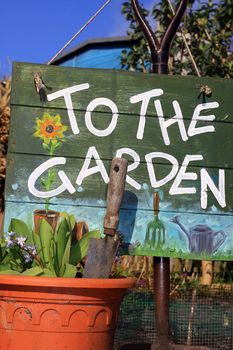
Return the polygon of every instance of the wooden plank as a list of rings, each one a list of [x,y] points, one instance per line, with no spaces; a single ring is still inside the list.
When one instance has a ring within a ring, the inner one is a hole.
[[[203,193],[201,187],[201,168],[191,166],[180,166],[178,171],[168,182],[163,185],[158,184],[158,187],[154,187],[154,176],[149,176],[149,168],[153,168],[153,173],[158,181],[160,181],[168,176],[172,169],[172,165],[162,164],[154,164],[138,163],[138,168],[128,172],[129,177],[126,181],[126,189],[137,198],[137,205],[138,209],[152,210],[153,204],[153,193],[159,190],[161,199],[160,210],[170,210],[180,212],[186,212],[203,213]],[[100,152],[100,164],[95,174],[91,174],[85,177],[86,172],[82,170],[86,161],[82,158],[64,157],[65,164],[57,164],[50,168],[56,174],[56,180],[50,190],[57,189],[62,183],[57,171],[61,170],[65,172],[74,191],[71,193],[66,189],[58,195],[50,197],[50,203],[55,203],[60,205],[70,203],[71,206],[83,206],[89,205],[93,207],[105,206],[105,199],[108,176],[111,160],[102,160]],[[47,178],[49,172],[45,171],[40,175],[35,183],[35,187],[34,194],[30,193],[28,182],[30,177],[35,170],[52,158],[36,155],[9,154],[8,159],[6,189],[6,198],[12,201],[23,202],[32,202],[43,203],[45,199],[36,195],[36,190],[46,192],[41,183],[42,178]],[[225,198],[226,206],[221,208],[217,199],[209,189],[207,193],[207,206],[205,212],[217,214],[225,214],[233,215],[232,211],[233,205],[233,169],[225,169]],[[171,195],[178,173],[183,172],[196,174],[197,180],[182,180],[177,188],[183,188],[182,192],[195,191],[197,193],[185,193],[178,195]],[[213,182],[218,189],[219,175],[219,170],[216,168],[205,168]],[[89,162],[88,169],[94,169],[98,164],[94,158]],[[130,207],[130,203],[125,202],[125,208]],[[79,177],[79,184],[75,183]]]
[[[60,115],[62,124],[68,128],[64,133],[64,141],[61,147],[54,151],[54,155],[79,157],[83,158],[87,149],[92,145],[97,148],[103,159],[112,159],[113,155],[121,148],[129,148],[136,152],[142,162],[145,162],[145,155],[151,152],[161,152],[174,155],[181,165],[186,154],[201,154],[203,159],[195,162],[195,165],[200,166],[227,168],[233,168],[233,160],[231,154],[232,146],[230,141],[233,134],[233,123],[219,122],[205,122],[199,125],[202,127],[213,126],[215,131],[214,132],[204,133],[191,137],[185,142],[182,140],[179,128],[177,124],[169,127],[168,134],[170,145],[166,145],[159,121],[162,118],[147,116],[145,119],[145,129],[143,139],[137,139],[137,135],[139,122],[139,116],[123,114],[119,115],[117,123],[112,133],[104,137],[97,137],[87,125],[84,111],[77,111],[80,134],[74,135],[71,130],[68,116],[66,111],[57,109],[49,109],[50,116]],[[12,111],[13,118],[11,124],[11,129],[9,147],[10,152],[24,153],[48,155],[48,151],[43,149],[42,145],[43,140],[33,136],[36,130],[36,122],[37,118],[42,119],[46,109],[20,106],[13,106]],[[101,113],[97,112],[92,114],[92,125],[99,131],[106,130],[109,126],[112,120],[112,115],[109,113]],[[191,121],[185,120],[184,127],[188,130]],[[19,131],[22,125],[24,125],[23,136]],[[166,159],[161,158],[159,162],[168,163]],[[217,140],[221,140],[221,147],[218,143]],[[214,147],[217,152],[212,152]]]
[[[216,121],[233,122],[233,118],[232,111],[228,109],[231,105],[231,92],[233,88],[233,83],[231,79],[189,77],[179,76],[162,76],[151,74],[143,74],[139,73],[96,69],[82,69],[31,64],[15,63],[13,69],[12,95],[11,102],[12,105],[19,105],[50,108],[66,108],[64,98],[60,97],[46,103],[41,104],[39,97],[35,89],[33,75],[35,72],[39,72],[47,85],[52,88],[52,91],[46,90],[48,94],[81,84],[89,84],[89,88],[71,94],[72,101],[74,110],[82,110],[86,111],[89,104],[93,99],[104,97],[113,100],[117,105],[119,113],[140,114],[141,103],[130,103],[130,98],[138,94],[155,89],[163,89],[163,94],[158,98],[161,102],[162,108],[165,116],[170,117],[174,117],[174,109],[171,103],[176,100],[179,102],[182,113],[185,119],[191,119],[195,108],[199,104],[203,102],[203,98],[198,98],[201,85],[208,85],[212,90],[212,96],[206,98],[206,102],[218,102],[221,108],[217,108],[210,110],[214,113]],[[154,101],[156,98],[152,98],[148,104],[147,115],[155,116],[155,110]],[[100,105],[96,110],[106,111],[106,107],[102,109]]]
[[[206,214],[180,213],[178,219],[188,232],[189,238],[179,226],[171,221],[178,214],[170,211],[165,212],[161,211],[159,215],[159,219],[164,225],[166,229],[164,238],[159,230],[151,230],[155,227],[153,223],[154,217],[153,211],[143,210],[135,208],[127,209],[121,209],[120,214],[120,222],[119,231],[122,235],[124,240],[122,247],[122,253],[133,255],[164,256],[210,260],[231,260],[232,256],[233,238],[231,233],[233,229],[233,223],[232,216],[222,215],[217,216]],[[75,216],[77,222],[85,221],[90,230],[99,229],[103,232],[102,225],[105,212],[105,208],[94,208],[87,206],[79,206],[61,205],[58,204],[50,206],[52,210],[56,210],[61,213],[66,211]],[[33,212],[37,209],[43,209],[43,205],[36,203],[26,203],[22,204],[6,201],[6,208],[5,223],[6,231],[12,217],[19,217],[26,222],[29,227],[33,228]],[[199,252],[190,252],[190,244],[193,250],[198,251],[205,243],[210,251],[214,251],[215,246],[221,242],[222,239],[223,241],[218,250],[213,253]],[[202,229],[201,236],[197,236],[197,228]],[[149,240],[146,240],[146,233],[150,229]],[[224,233],[218,233],[219,229]],[[153,240],[153,231],[154,233],[154,243]]]

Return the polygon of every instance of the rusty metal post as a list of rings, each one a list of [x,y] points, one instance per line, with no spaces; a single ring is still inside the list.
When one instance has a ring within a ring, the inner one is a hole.
[[[154,257],[153,260],[154,291],[155,309],[155,320],[158,339],[158,343],[148,344],[129,344],[124,346],[119,350],[198,350],[211,350],[205,347],[195,347],[183,345],[176,345],[170,341],[169,328],[169,304],[170,282],[170,259],[162,257]],[[152,65],[151,69],[152,73],[161,74],[168,74],[168,62],[171,43],[177,31],[187,6],[188,0],[181,0],[176,10],[175,14],[163,36],[161,41],[158,40],[151,28],[141,13],[138,0],[131,0],[131,2],[135,18],[144,33],[149,45],[151,53],[151,59]]]
[[[169,331],[169,303],[170,281],[170,259],[161,257],[153,257],[154,281],[154,289],[155,311],[155,321],[158,339],[159,345],[164,347],[163,348],[167,350],[167,346],[170,342]]]
[[[170,341],[169,330],[169,304],[170,282],[170,259],[162,257],[153,257],[154,281],[155,318],[157,334],[158,336],[158,344],[133,344],[124,346],[119,350],[199,350],[211,350],[205,347],[195,347],[183,345],[176,345]],[[131,0],[131,2],[135,18],[144,33],[149,45],[151,53],[151,62],[152,64],[151,69],[152,73],[161,74],[168,74],[168,62],[171,43],[178,29],[187,6],[188,0],[181,0],[177,8],[174,16],[160,41],[158,40],[150,26],[140,12],[140,7],[137,0]]]
[[[182,348],[170,342],[169,329],[169,304],[170,282],[170,259],[161,257],[153,257],[154,279],[154,288],[155,310],[155,319],[158,338],[158,347],[152,344],[152,349],[167,350],[171,349]],[[132,6],[136,20],[139,24],[148,42],[151,52],[152,70],[151,68],[152,73],[161,74],[168,74],[168,62],[171,43],[177,31],[187,6],[187,0],[181,0],[176,10],[175,14],[163,36],[160,42],[145,19],[141,14],[138,0],[131,0]]]
[[[134,14],[136,20],[140,26],[148,42],[150,48],[151,54],[152,70],[151,68],[152,73],[163,74],[168,74],[168,62],[170,49],[172,41],[176,33],[181,22],[183,16],[187,7],[188,0],[181,0],[176,10],[175,14],[170,23],[163,36],[161,40],[159,41],[150,26],[146,20],[142,15],[140,11],[140,7],[137,0],[131,0],[133,10]]]
[[[187,0],[181,0],[174,16],[167,29],[161,41],[159,41],[147,22],[140,13],[140,9],[137,0],[131,0],[136,20],[137,20],[148,41],[150,47],[152,64],[152,73],[163,74],[168,74],[168,63],[170,47],[173,39],[175,35],[187,6]],[[170,281],[170,259],[161,257],[153,257],[154,279],[154,288],[155,310],[155,319],[159,345],[161,350],[167,350],[170,342],[169,331],[169,303]]]

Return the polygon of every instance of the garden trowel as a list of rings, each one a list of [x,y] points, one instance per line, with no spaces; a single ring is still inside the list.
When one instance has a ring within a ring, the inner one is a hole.
[[[92,238],[90,242],[83,275],[84,278],[109,278],[120,241],[120,237],[116,231],[119,221],[119,211],[124,192],[127,169],[127,160],[120,158],[114,158],[111,164],[108,188],[107,193],[106,205],[107,209],[103,224],[105,237],[101,239]]]

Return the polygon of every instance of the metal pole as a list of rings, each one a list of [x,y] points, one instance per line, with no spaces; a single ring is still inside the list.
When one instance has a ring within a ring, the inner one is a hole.
[[[158,347],[155,343],[151,345],[151,350],[160,350],[197,349],[194,347],[188,347],[174,344],[170,341],[169,328],[169,304],[170,282],[170,259],[162,257],[153,257],[153,264],[154,288],[155,312],[155,319],[158,338]],[[171,43],[177,31],[187,6],[188,0],[181,0],[176,10],[175,14],[161,40],[159,41],[152,30],[150,26],[141,14],[138,0],[131,0],[132,6],[134,12],[135,18],[139,24],[149,44],[151,53],[152,69],[152,73],[161,74],[168,74],[168,62]],[[205,348],[199,347],[198,349],[203,349]]]
[[[167,347],[170,341],[169,332],[169,303],[170,281],[170,259],[161,257],[153,257],[154,287],[155,312],[155,321],[158,339],[159,344],[161,349],[168,350]]]
[[[159,347],[162,350],[167,350],[170,342],[169,331],[169,304],[170,282],[170,258],[154,257],[153,260],[154,290],[155,310],[155,316],[156,328],[158,337]],[[171,43],[175,35],[180,23],[187,6],[187,0],[182,0],[179,5],[174,16],[163,37],[160,43],[147,22],[141,15],[139,6],[137,0],[131,0],[136,20],[137,20],[148,41],[151,51],[152,69],[152,73],[161,74],[168,74],[168,62]]]
[[[154,288],[155,312],[155,320],[158,339],[158,343],[148,344],[129,344],[124,346],[119,350],[198,350],[211,350],[205,347],[195,347],[183,345],[176,345],[170,341],[169,328],[169,304],[170,282],[170,259],[162,257],[153,257],[153,264]],[[141,14],[138,0],[131,0],[131,2],[135,18],[144,33],[149,45],[151,53],[152,69],[151,68],[152,73],[161,74],[168,74],[168,62],[171,43],[177,31],[187,6],[187,0],[181,0],[177,8],[174,16],[164,34],[164,35],[160,42],[145,19]]]

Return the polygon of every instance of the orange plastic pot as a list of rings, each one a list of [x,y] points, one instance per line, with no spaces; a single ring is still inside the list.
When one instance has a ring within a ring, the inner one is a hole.
[[[106,350],[112,350],[113,346],[113,340],[120,304],[126,290],[134,285],[134,279],[130,278],[118,279],[79,279],[35,277],[0,275],[0,349],[5,350]]]

